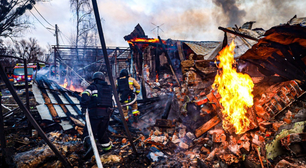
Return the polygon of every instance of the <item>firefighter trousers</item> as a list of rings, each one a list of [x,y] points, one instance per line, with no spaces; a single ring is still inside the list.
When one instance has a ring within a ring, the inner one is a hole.
[[[106,117],[98,118],[90,118],[91,125],[95,140],[96,139],[97,139],[101,146],[106,147],[110,146],[111,144],[107,131],[109,123],[109,117],[105,116]],[[87,126],[86,124],[84,129],[83,136],[84,138],[88,137],[88,133]]]
[[[139,114],[137,102],[135,100],[135,103],[131,104],[133,105],[130,105],[132,109],[132,113],[135,114]],[[128,119],[128,116],[129,106],[126,106],[122,108],[124,115],[125,119]]]

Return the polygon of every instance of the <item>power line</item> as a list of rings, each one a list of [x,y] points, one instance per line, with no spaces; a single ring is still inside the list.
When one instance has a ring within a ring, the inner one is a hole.
[[[49,30],[46,26],[42,24],[40,20],[29,10],[30,12],[39,23],[45,28],[47,29],[45,30],[47,30],[54,35],[54,33]]]
[[[59,31],[64,37],[69,44],[70,39],[69,41],[69,39],[64,33],[59,30]]]
[[[34,8],[38,13],[50,26],[55,27],[53,25],[46,20],[38,10],[37,10],[35,6],[33,6]]]
[[[64,44],[65,43],[63,39],[61,33],[60,36],[63,43]]]

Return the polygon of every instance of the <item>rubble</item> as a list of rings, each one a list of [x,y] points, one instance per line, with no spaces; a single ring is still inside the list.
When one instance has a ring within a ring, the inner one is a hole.
[[[294,134],[290,134],[282,139],[281,140],[281,145],[287,149],[287,150],[291,152],[292,155],[298,156],[302,154],[306,154],[305,151],[306,137],[306,133],[296,133]]]

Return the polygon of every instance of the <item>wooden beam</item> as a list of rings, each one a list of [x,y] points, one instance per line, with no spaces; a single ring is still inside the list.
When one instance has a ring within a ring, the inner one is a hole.
[[[177,47],[180,60],[180,61],[184,61],[185,59],[185,57],[183,51],[182,44],[179,40],[177,43]]]
[[[197,129],[196,129],[195,133],[196,137],[198,137],[202,135],[213,127],[217,125],[220,121],[221,123],[221,121],[217,115],[215,116],[207,122]]]
[[[47,106],[52,117],[53,121],[57,122],[61,122],[57,113],[51,101],[45,88],[42,80],[36,80],[37,82],[38,88],[40,89],[42,96],[45,101],[46,106]]]
[[[256,41],[260,40],[251,36],[240,33],[230,30],[226,28],[220,27],[218,27],[218,29],[223,31],[226,32],[236,35],[242,37],[250,39]]]

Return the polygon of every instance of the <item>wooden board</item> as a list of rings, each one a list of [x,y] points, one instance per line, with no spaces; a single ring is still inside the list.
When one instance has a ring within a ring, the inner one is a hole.
[[[196,129],[195,133],[196,137],[198,137],[202,135],[216,125],[220,122],[221,122],[221,121],[217,115],[215,116],[207,122],[197,129]]]

